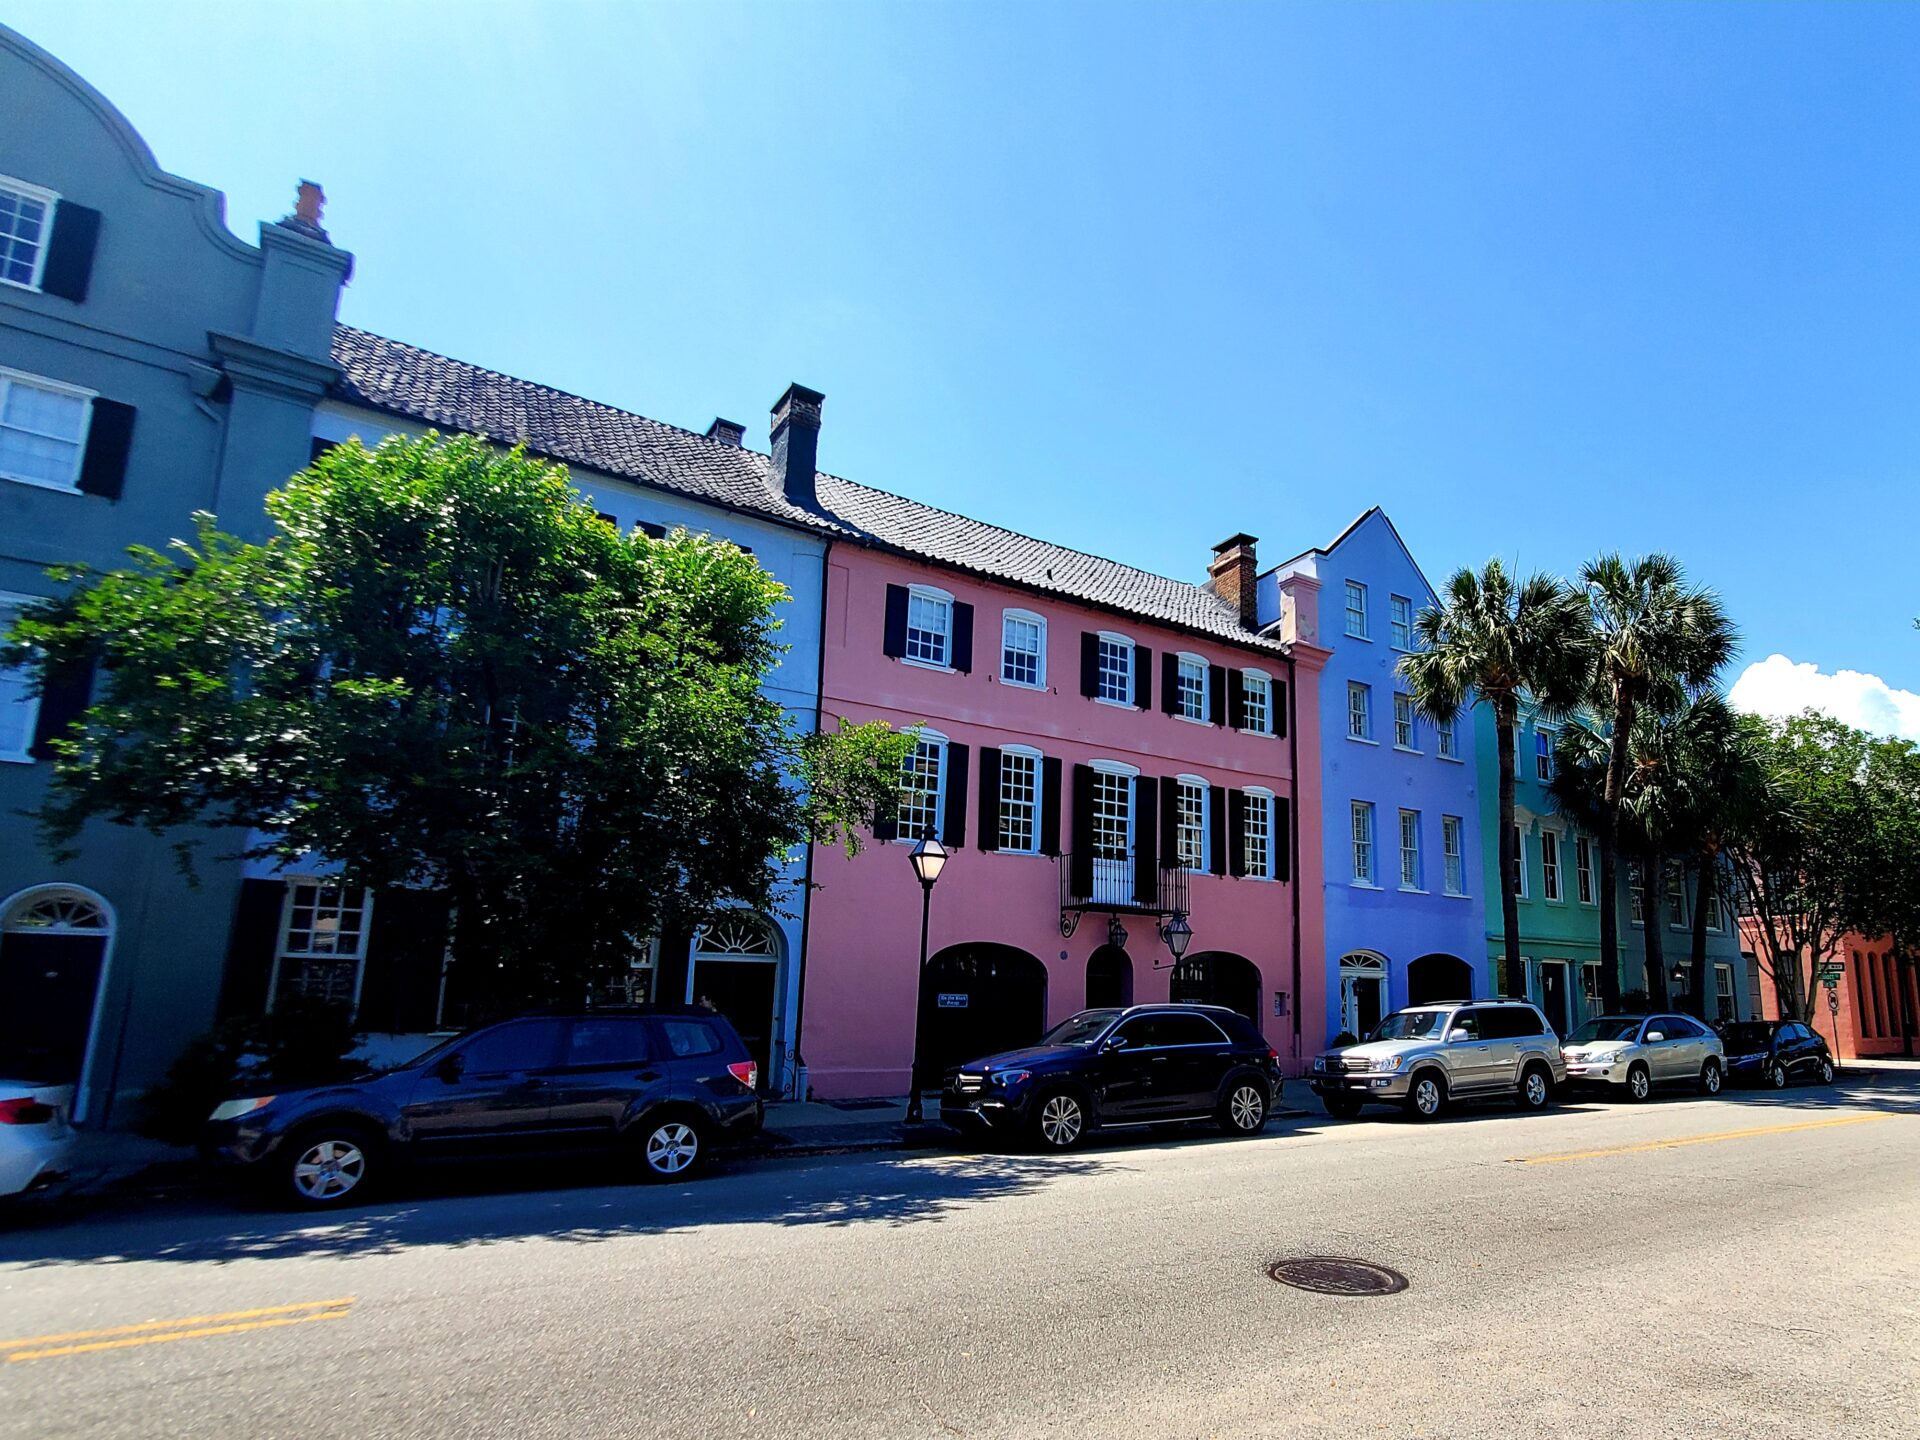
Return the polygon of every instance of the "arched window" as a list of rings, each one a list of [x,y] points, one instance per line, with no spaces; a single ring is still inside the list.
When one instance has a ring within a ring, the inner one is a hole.
[[[31,894],[15,905],[4,921],[4,928],[8,933],[105,935],[111,931],[111,922],[99,903],[79,891],[63,889],[44,889]]]
[[[778,958],[778,952],[771,929],[761,917],[749,911],[723,911],[701,927],[696,936],[695,951],[701,955],[746,957],[772,959]]]

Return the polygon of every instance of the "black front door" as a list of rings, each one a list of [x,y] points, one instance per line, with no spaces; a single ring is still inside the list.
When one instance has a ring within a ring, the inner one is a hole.
[[[106,946],[106,935],[15,932],[0,938],[0,1073],[10,1078],[65,1085],[79,1080]]]
[[[1542,1009],[1556,1033],[1564,1038],[1570,1031],[1570,1021],[1567,966],[1558,962],[1543,962],[1540,967]]]
[[[694,984],[696,1003],[708,1005],[730,1021],[758,1066],[759,1088],[768,1093],[772,1084],[771,1063],[778,964],[768,961],[719,961],[703,958],[696,961]]]
[[[552,1088],[566,1025],[557,1019],[512,1021],[480,1032],[417,1079],[406,1109],[414,1140],[430,1151],[479,1150],[543,1139],[549,1134]]]

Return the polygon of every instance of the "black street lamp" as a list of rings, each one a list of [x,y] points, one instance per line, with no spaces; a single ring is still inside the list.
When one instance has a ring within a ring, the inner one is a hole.
[[[1182,960],[1191,942],[1193,931],[1184,915],[1176,913],[1161,929],[1161,937],[1176,963]]]
[[[928,957],[928,932],[931,893],[948,859],[948,853],[936,836],[923,835],[910,852],[909,860],[923,891],[923,907],[919,965],[915,990],[913,1040],[909,1080],[910,1091],[906,1114],[907,1124],[923,1123],[923,1115],[919,1063],[920,1012],[923,1004],[925,971]]]

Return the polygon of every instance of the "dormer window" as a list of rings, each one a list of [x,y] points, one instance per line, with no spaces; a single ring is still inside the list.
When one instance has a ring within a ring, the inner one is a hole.
[[[8,177],[0,177],[0,280],[32,290],[40,288],[57,196],[51,192]]]

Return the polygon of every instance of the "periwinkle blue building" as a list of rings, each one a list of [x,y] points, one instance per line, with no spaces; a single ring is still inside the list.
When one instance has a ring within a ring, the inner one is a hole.
[[[1384,1014],[1403,1005],[1492,994],[1486,967],[1486,921],[1474,711],[1463,711],[1448,728],[1419,716],[1395,668],[1399,657],[1412,648],[1414,617],[1437,598],[1386,513],[1377,506],[1364,513],[1327,546],[1302,552],[1259,578],[1260,621],[1280,619],[1282,579],[1305,575],[1319,582],[1319,644],[1332,652],[1320,683],[1327,1001],[1324,1040],[1346,1031],[1364,1036]]]

